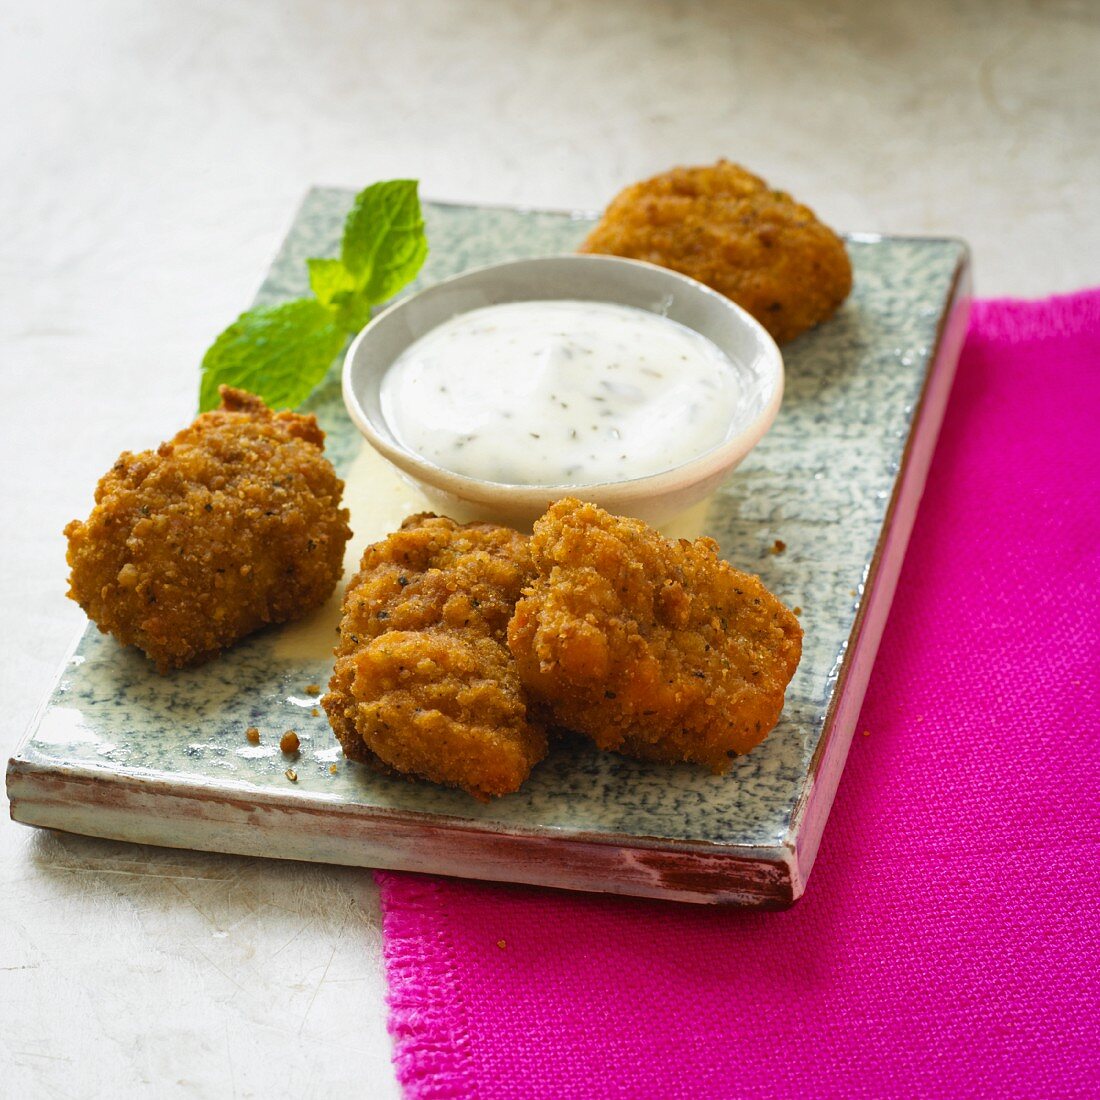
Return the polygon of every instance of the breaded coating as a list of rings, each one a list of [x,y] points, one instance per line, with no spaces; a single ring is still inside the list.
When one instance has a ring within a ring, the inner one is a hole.
[[[852,284],[852,266],[842,240],[806,207],[737,165],[721,159],[713,166],[675,169],[626,188],[613,200],[582,246],[581,252],[609,254],[646,261],[670,268],[709,285],[751,313],[780,344],[829,318],[849,294]]]
[[[66,528],[71,596],[102,631],[143,650],[162,672],[204,661],[260,627],[301,617],[327,600],[341,574],[350,513],[341,507],[343,484],[322,452],[324,435],[313,416],[272,412],[258,397],[223,385],[221,408],[205,413],[154,452],[123,453],[97,486],[93,511],[85,522],[74,520]]]
[[[365,550],[360,569],[346,590],[334,672],[322,703],[347,757],[462,789],[482,800],[516,791],[547,750],[546,732],[528,713],[516,668],[505,642],[507,625],[522,588],[532,577],[526,537],[510,529],[483,522],[462,526],[447,518],[426,514],[409,517],[398,531]]]
[[[779,718],[787,686],[800,660],[802,631],[795,617],[753,576],[741,573],[717,557],[717,545],[709,538],[671,543],[640,521],[612,516],[596,506],[568,498],[555,503],[535,525],[530,551],[538,577],[518,603],[507,636],[525,687],[550,708],[555,722],[588,735],[600,748],[659,762],[695,761],[720,774],[729,767],[730,755],[746,753],[764,739]]]

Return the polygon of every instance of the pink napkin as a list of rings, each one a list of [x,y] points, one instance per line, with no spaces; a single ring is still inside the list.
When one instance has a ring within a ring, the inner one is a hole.
[[[977,305],[931,474],[841,787],[805,897],[787,913],[728,911],[381,872],[397,1076],[414,1098],[727,1097],[1100,1096],[1100,921],[1098,917],[1100,754],[1097,690],[1100,290],[1033,303],[992,300]]]

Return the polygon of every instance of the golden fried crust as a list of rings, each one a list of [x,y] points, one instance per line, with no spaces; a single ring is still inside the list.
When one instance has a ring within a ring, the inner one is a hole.
[[[340,507],[343,484],[322,452],[324,435],[313,416],[271,412],[257,396],[222,386],[222,408],[203,414],[155,452],[123,453],[97,486],[93,511],[86,521],[72,521],[66,528],[71,595],[101,630],[143,650],[162,672],[204,661],[262,626],[298,618],[327,600],[340,576],[345,545],[350,534],[347,510]]]
[[[851,264],[842,240],[807,208],[738,166],[722,159],[714,166],[676,169],[626,188],[615,198],[581,247],[582,252],[611,254],[656,263],[695,278],[735,301],[759,320],[778,342],[784,343],[831,316],[850,293],[852,282]]]
[[[528,715],[515,664],[505,644],[508,619],[531,571],[526,538],[511,529],[483,523],[461,526],[446,518],[425,514],[408,518],[400,530],[366,549],[359,570],[345,593],[335,669],[323,704],[337,736],[350,759],[387,765],[392,770],[460,788],[483,800],[517,790],[547,750],[544,728]]]
[[[739,572],[718,558],[714,540],[669,542],[640,521],[614,517],[594,505],[567,498],[554,504],[535,526],[531,552],[537,576],[518,603],[507,635],[524,686],[549,707],[556,723],[586,734],[601,748],[661,762],[691,761],[721,772],[728,768],[730,754],[746,753],[764,739],[779,718],[787,686],[800,660],[802,631],[795,617],[753,576]]]

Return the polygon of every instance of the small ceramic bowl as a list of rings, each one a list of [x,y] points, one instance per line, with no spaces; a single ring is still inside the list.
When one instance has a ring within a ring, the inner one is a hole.
[[[637,261],[594,255],[562,255],[497,264],[468,272],[438,283],[396,303],[373,319],[350,345],[343,368],[343,394],[349,416],[370,444],[415,483],[438,511],[462,522],[480,518],[527,530],[555,499],[572,495],[598,504],[613,514],[633,516],[663,527],[709,497],[765,434],[779,410],[783,388],[783,362],[778,348],[764,328],[744,310],[701,283],[664,268]],[[380,385],[386,370],[411,343],[456,314],[499,303],[550,299],[587,300],[631,306],[666,316],[704,335],[727,354],[741,373],[744,399],[722,443],[674,469],[634,479],[577,486],[504,484],[460,475],[437,466],[400,444],[381,412]]]

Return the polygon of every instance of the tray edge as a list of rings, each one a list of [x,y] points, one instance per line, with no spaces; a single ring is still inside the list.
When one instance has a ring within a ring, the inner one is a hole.
[[[11,818],[24,824],[124,841],[243,855],[400,870],[702,904],[786,908],[795,901],[795,851],[784,844],[775,848],[775,858],[696,850],[669,843],[615,844],[597,835],[540,836],[520,832],[465,828],[412,818],[401,813],[301,797],[286,803],[273,793],[243,789],[228,795],[200,783],[95,774],[93,769],[48,768],[18,757],[10,759],[6,775]]]
[[[807,781],[791,815],[785,840],[795,853],[795,896],[801,896],[813,867],[849,751],[870,675],[886,624],[950,396],[965,337],[972,299],[972,268],[970,250],[964,241],[956,240],[961,249],[946,304],[938,324],[931,364],[926,374],[889,503],[865,583],[864,594],[851,631],[821,736],[811,761]]]

